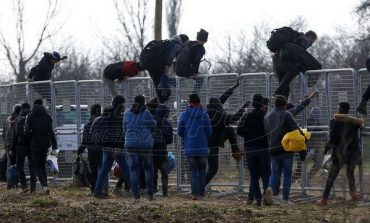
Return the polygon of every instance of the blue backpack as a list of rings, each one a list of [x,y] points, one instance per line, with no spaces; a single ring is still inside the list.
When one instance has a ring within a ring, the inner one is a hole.
[[[174,155],[170,150],[168,153],[168,160],[167,158],[168,166],[168,174],[170,174],[170,172],[174,169],[175,165],[175,163],[176,159]]]

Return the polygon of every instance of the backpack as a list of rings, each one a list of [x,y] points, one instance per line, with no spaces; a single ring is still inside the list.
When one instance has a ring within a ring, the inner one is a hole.
[[[176,160],[175,155],[174,156],[173,152],[169,151],[167,157],[168,170],[168,174],[170,174],[170,172],[174,169]]]
[[[7,154],[5,153],[0,159],[0,181],[2,182],[6,182],[7,180],[6,174],[7,170]]]
[[[158,70],[162,69],[165,65],[165,55],[169,46],[170,46],[170,40],[152,40],[146,45],[140,54],[139,58],[140,62],[140,66],[144,69],[149,71]]]
[[[87,164],[86,161],[80,158],[78,158],[72,163],[73,181],[76,186],[83,187],[88,186],[90,185],[89,180],[89,178],[90,172]]]
[[[195,44],[191,45],[190,42],[188,42],[177,52],[175,65],[174,68],[175,71],[177,76],[182,77],[189,77],[194,75],[194,70],[192,67],[192,61],[191,48],[200,44]]]
[[[7,185],[9,188],[13,188],[13,187],[17,186],[18,183],[20,179],[20,173],[16,166],[17,165],[11,165],[13,166],[9,166],[9,168],[7,170],[6,175],[7,181]]]
[[[271,33],[271,35],[268,41],[267,42],[267,47],[270,51],[274,53],[288,43],[295,43],[298,37],[303,35],[303,33],[298,32],[293,29],[289,27],[280,27],[282,28],[274,29]]]

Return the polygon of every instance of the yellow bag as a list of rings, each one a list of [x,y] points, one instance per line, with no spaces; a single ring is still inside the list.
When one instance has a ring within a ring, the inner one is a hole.
[[[306,130],[308,129],[302,129],[303,136],[299,130],[298,129],[293,131],[292,131],[285,134],[281,142],[282,145],[285,151],[292,152],[299,152],[305,150],[306,150],[306,140],[309,140],[311,136],[311,133]]]

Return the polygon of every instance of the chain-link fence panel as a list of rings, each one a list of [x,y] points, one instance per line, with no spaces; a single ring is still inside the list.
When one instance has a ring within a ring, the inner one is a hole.
[[[8,118],[8,117],[12,111],[13,102],[12,98],[11,87],[10,85],[1,85],[0,88],[0,124],[2,129],[4,121]],[[3,148],[2,146],[1,148]]]
[[[153,91],[153,85],[150,77],[135,77],[133,78],[129,78],[127,81],[127,87],[126,108],[130,108],[134,102],[134,98],[138,95],[142,95],[146,98],[146,102],[148,102],[154,96]]]
[[[224,147],[219,147],[219,154],[214,154],[210,150],[210,156],[218,156],[218,169],[217,173],[214,177],[210,183],[210,185],[224,185],[226,186],[239,185],[239,173],[240,175],[239,168],[238,163],[233,159],[232,154],[232,150],[236,147],[240,148],[239,142],[234,142],[236,134],[234,128],[229,128],[225,134],[225,139]],[[214,97],[218,97],[221,99],[226,90],[227,90],[235,83],[238,77],[238,74],[232,73],[230,74],[214,74],[208,76],[208,89],[207,98]],[[236,88],[230,97],[223,103],[223,107],[226,113],[230,115],[235,114],[242,103],[240,101],[240,88]],[[236,126],[237,122],[231,123],[231,127]],[[204,103],[208,105],[208,100]]]

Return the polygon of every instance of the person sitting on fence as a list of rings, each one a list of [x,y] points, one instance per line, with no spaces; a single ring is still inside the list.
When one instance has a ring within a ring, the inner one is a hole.
[[[33,167],[34,163],[31,156],[31,140],[29,135],[25,134],[25,121],[27,116],[30,112],[30,105],[27,103],[23,103],[21,106],[21,111],[16,120],[13,133],[12,150],[16,152],[16,167],[20,174],[20,180],[22,192],[28,192],[28,186],[26,178],[24,171],[24,167],[25,159],[27,156],[30,174],[31,178],[35,178],[35,171]]]
[[[52,125],[53,121],[51,117],[47,112],[45,106],[44,108],[42,99],[36,99],[34,103],[31,113],[27,115],[25,126],[25,134],[29,134],[31,139],[31,156],[34,163],[35,173],[36,173],[42,188],[44,194],[48,195],[50,191],[49,191],[48,187],[46,169],[46,160],[48,151],[50,146],[50,141],[52,148],[52,153],[55,154],[58,146],[54,130]],[[36,192],[36,176],[31,176],[31,185],[30,189],[31,193]]]
[[[206,178],[207,158],[209,154],[208,147],[208,143],[212,134],[212,128],[210,120],[206,110],[201,106],[199,97],[196,93],[189,96],[189,104],[183,112],[181,112],[179,120],[178,119],[177,133],[183,140],[185,155],[188,157],[191,182],[191,191],[193,200],[203,199],[205,195]]]
[[[370,86],[369,84],[365,92],[362,97],[361,101],[358,107],[357,106],[357,110],[360,114],[367,115],[367,111],[366,106],[367,106],[367,102],[370,98]],[[370,55],[367,59],[366,64],[367,71],[370,73]]]
[[[14,136],[14,130],[16,122],[16,119],[21,111],[21,105],[17,104],[13,106],[11,115],[4,121],[2,135],[5,152],[7,156],[7,167],[11,166],[16,164],[16,152],[13,147],[12,149],[12,144]]]
[[[264,119],[266,112],[262,108],[267,105],[265,100],[263,96],[259,94],[254,94],[253,99],[252,106],[255,108],[243,116],[238,124],[237,133],[242,137],[244,137],[244,146],[246,153],[246,159],[249,171],[250,177],[250,184],[247,203],[251,205],[255,199],[257,206],[261,206],[262,197],[259,185],[259,179],[261,178],[263,183],[263,187],[264,191],[267,189],[271,172],[270,160],[268,150],[267,136],[264,129]]]
[[[140,170],[142,166],[144,168],[147,191],[148,191],[149,200],[154,200],[153,172],[153,152],[152,150],[154,142],[152,132],[156,126],[156,122],[148,110],[145,105],[145,97],[141,95],[135,96],[135,102],[130,109],[125,112],[124,117],[125,145],[128,163],[129,163],[131,180],[131,186],[135,200],[140,200],[140,194],[139,188]]]
[[[99,104],[93,104],[90,108],[90,116],[89,120],[85,123],[83,131],[82,142],[78,149],[77,153],[78,157],[81,157],[83,152],[87,147],[88,154],[88,158],[90,170],[89,183],[90,183],[91,195],[93,194],[95,188],[95,184],[97,179],[98,171],[101,167],[102,159],[102,150],[98,149],[95,144],[91,138],[91,127],[95,120],[101,117],[101,105]]]
[[[153,150],[154,172],[154,193],[158,192],[157,191],[158,173],[159,170],[161,173],[162,189],[162,193],[163,197],[167,197],[168,193],[168,164],[167,159],[168,157],[167,146],[173,142],[173,130],[170,122],[168,121],[169,109],[166,105],[158,105],[155,117],[157,124],[153,133],[154,143]]]
[[[208,158],[208,166],[206,176],[206,185],[208,185],[213,178],[217,173],[218,169],[218,165],[219,147],[224,146],[225,137],[228,136],[231,145],[232,155],[238,162],[245,154],[239,149],[235,131],[230,125],[231,124],[235,123],[240,119],[244,112],[247,106],[248,108],[249,102],[244,103],[238,110],[235,114],[227,114],[223,107],[223,105],[232,94],[235,89],[240,85],[240,79],[238,78],[236,82],[219,97],[211,97],[207,106],[207,110],[209,117],[211,121],[212,129],[212,136],[208,142],[208,146],[210,151]],[[226,134],[227,130],[229,134]]]
[[[41,60],[40,60],[36,66],[32,67],[28,76],[28,82],[37,81],[46,81],[51,80],[52,74],[51,74],[53,70],[55,65],[59,62],[68,58],[67,56],[63,56],[61,57],[59,53],[54,51],[53,53],[44,52],[44,55]],[[51,92],[50,86],[47,82],[42,84],[36,84],[32,85],[35,90],[43,99],[47,99],[47,100],[50,106],[51,104],[51,96],[50,92]]]
[[[186,34],[174,35],[170,40],[154,40],[148,43],[140,54],[140,62],[141,66],[149,72],[149,75],[153,81],[155,89],[156,94],[159,102],[163,103],[167,101],[171,93],[169,83],[170,83],[169,76],[169,71],[174,59],[179,51],[189,39],[189,38]]]
[[[93,123],[91,127],[91,135],[92,139],[98,146],[103,152],[102,168],[99,171],[93,195],[93,197],[100,198],[106,198],[109,194],[104,194],[103,191],[104,184],[107,184],[109,171],[110,171],[113,164],[114,160],[118,163],[121,168],[125,178],[131,186],[130,179],[129,171],[125,156],[123,151],[124,143],[123,118],[123,113],[125,101],[125,97],[118,95],[112,100],[112,107],[109,106],[104,109],[103,113],[104,115]]]
[[[349,185],[350,195],[352,199],[357,201],[361,197],[359,193],[356,193],[355,179],[354,175],[355,167],[362,161],[362,154],[359,141],[359,129],[365,126],[364,120],[349,115],[350,105],[346,102],[340,102],[338,108],[338,113],[334,115],[334,119],[330,123],[330,129],[329,140],[325,147],[324,154],[326,154],[332,149],[332,165],[329,171],[329,173],[322,198],[318,202],[319,205],[326,205],[330,192],[335,180],[339,173],[343,165],[347,165],[347,176]]]
[[[115,86],[115,80],[117,80],[119,84],[120,83],[127,80],[128,78],[136,76],[143,70],[141,67],[139,62],[131,61],[121,61],[123,62],[119,62],[107,65],[104,70],[103,74],[102,79],[108,90],[113,98],[117,96],[119,94],[118,93]]]
[[[317,40],[317,35],[312,31],[308,31],[303,37],[301,34],[301,39],[298,38],[296,43],[288,43],[284,44],[281,48],[274,52],[273,59],[273,69],[276,73],[278,79],[279,85],[274,94],[277,95],[282,95],[287,98],[289,97],[290,87],[289,88],[290,83],[300,72],[304,72],[308,70],[317,70],[322,68],[322,65],[309,53],[305,50],[309,47]],[[309,79],[309,87],[315,84],[316,82]]]
[[[284,96],[278,95],[275,98],[275,108],[265,116],[264,121],[264,125],[266,134],[267,134],[269,150],[272,168],[272,174],[269,180],[269,184],[265,194],[264,202],[268,205],[272,205],[272,200],[273,188],[277,188],[278,179],[280,175],[279,175],[282,171],[284,175],[283,192],[283,204],[290,204],[289,197],[291,184],[293,161],[293,157],[294,153],[285,151],[281,143],[283,138],[286,133],[296,130],[298,127],[291,113],[287,111],[287,100]]]

